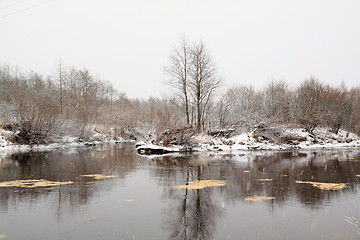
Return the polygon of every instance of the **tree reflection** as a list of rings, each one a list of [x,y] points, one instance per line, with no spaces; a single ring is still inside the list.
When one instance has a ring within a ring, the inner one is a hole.
[[[192,154],[193,155],[179,156],[174,157],[168,156],[156,158],[154,162],[162,167],[156,168],[155,174],[160,177],[161,182],[165,184],[165,198],[172,198],[172,205],[168,211],[167,224],[171,230],[170,239],[211,239],[216,227],[216,219],[221,216],[223,211],[218,200],[213,197],[214,193],[221,191],[222,187],[191,190],[187,189],[174,189],[175,184],[187,185],[187,182],[199,180],[219,179],[223,173],[220,164],[217,165],[212,163],[213,159],[211,156]]]
[[[170,198],[175,204],[168,210],[167,225],[171,230],[170,239],[210,239],[215,231],[216,221],[223,213],[220,202],[225,201],[235,204],[239,202],[245,202],[245,198],[251,196],[264,196],[275,197],[275,200],[267,202],[271,211],[284,204],[295,199],[305,206],[312,208],[318,208],[323,206],[324,201],[327,202],[340,194],[356,192],[358,180],[356,175],[360,173],[360,159],[358,155],[344,152],[318,151],[320,152],[249,152],[245,154],[198,154],[181,156],[163,156],[152,159],[157,166],[154,173],[165,187],[165,198]],[[183,185],[187,182],[202,179],[227,180],[227,185],[223,187],[209,188],[198,190],[173,190],[174,185]],[[296,180],[336,183],[346,183],[348,188],[336,191],[327,191],[318,189],[308,184],[297,184]],[[270,179],[273,181],[262,182],[258,179]]]
[[[90,202],[96,192],[104,191],[102,187],[106,186],[106,191],[112,191],[112,179],[95,185],[92,179],[79,177],[80,175],[100,173],[107,175],[116,175],[120,181],[139,168],[150,171],[151,179],[156,179],[161,187],[164,203],[171,204],[166,208],[165,228],[170,231],[169,238],[174,239],[209,239],[213,238],[219,218],[223,217],[226,204],[254,206],[244,200],[250,196],[265,196],[276,198],[263,204],[273,211],[294,200],[304,207],[317,208],[324,206],[324,202],[329,202],[341,195],[357,192],[358,186],[358,174],[360,174],[360,156],[357,152],[333,151],[302,152],[298,151],[288,152],[268,152],[258,151],[226,153],[206,153],[167,155],[149,158],[137,155],[132,144],[112,145],[84,150],[74,151],[69,153],[58,151],[43,153],[36,153],[16,154],[5,158],[0,161],[0,181],[5,181],[21,179],[44,179],[56,181],[74,181],[75,185],[36,189],[0,188],[0,210],[6,211],[10,208],[15,208],[25,202],[30,208],[32,203],[45,198],[55,199],[51,204],[60,218],[65,213],[71,213],[78,208]],[[174,186],[183,185],[188,182],[198,180],[227,180],[227,185],[220,187],[214,187],[195,190],[181,189],[174,189]],[[318,189],[308,184],[297,184],[296,180],[335,183],[346,183],[348,188],[336,191],[326,191]],[[270,179],[273,181],[263,182],[258,179]]]
[[[168,211],[170,220],[169,222],[171,226],[171,232],[170,239],[211,239],[215,228],[216,219],[222,214],[221,209],[216,201],[212,196],[214,189],[208,188],[203,189],[198,189],[194,190],[184,189],[173,192],[173,199],[176,200],[176,207]],[[206,165],[204,166],[195,166],[187,165],[184,170],[186,174],[185,183],[191,181],[207,179],[211,178]]]

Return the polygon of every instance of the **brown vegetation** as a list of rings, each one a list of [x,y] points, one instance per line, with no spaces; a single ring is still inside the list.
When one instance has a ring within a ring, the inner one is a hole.
[[[83,140],[88,140],[94,130],[106,133],[115,138],[121,137],[128,139],[155,137],[166,129],[183,125],[183,119],[178,117],[179,111],[166,99],[151,98],[147,100],[129,99],[124,94],[119,92],[110,84],[95,78],[88,69],[67,68],[60,64],[53,76],[43,77],[33,72],[21,72],[17,69],[13,69],[8,66],[0,66],[0,120],[6,130],[10,130],[16,133],[13,139],[16,143],[27,144],[36,144],[56,141],[59,137],[68,135],[77,137]]]
[[[222,93],[215,94],[220,82],[215,73],[215,67],[203,43],[198,44],[190,48],[184,40],[182,46],[172,54],[170,66],[166,69],[172,87],[176,86],[178,93],[167,99],[149,98],[148,100],[130,99],[113,87],[110,83],[100,80],[92,75],[89,70],[59,65],[51,76],[44,77],[34,72],[23,72],[5,65],[0,67],[0,120],[3,128],[15,132],[8,139],[23,144],[37,144],[57,141],[60,137],[69,135],[77,137],[81,140],[91,139],[93,131],[107,134],[115,140],[119,138],[148,140],[167,145],[189,145],[194,134],[200,131],[215,136],[228,137],[244,131],[253,134],[255,139],[284,143],[297,143],[305,140],[296,136],[284,135],[284,127],[301,126],[311,134],[318,127],[329,127],[333,133],[338,133],[340,128],[360,134],[360,88],[353,88],[349,90],[343,85],[337,88],[320,82],[313,77],[304,81],[297,89],[289,89],[284,81],[272,81],[262,90],[256,90],[251,86],[235,86]]]

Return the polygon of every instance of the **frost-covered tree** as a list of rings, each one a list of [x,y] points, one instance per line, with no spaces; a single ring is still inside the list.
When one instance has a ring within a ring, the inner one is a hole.
[[[309,79],[304,81],[296,91],[297,95],[297,118],[300,123],[304,125],[307,131],[312,132],[324,119],[326,112],[326,108],[324,107],[324,103],[326,100],[326,93],[327,91],[325,86],[313,77]]]
[[[264,90],[264,107],[265,113],[268,119],[273,119],[276,121],[285,121],[289,120],[290,114],[289,110],[290,106],[289,107],[290,101],[290,96],[289,91],[287,85],[284,81],[276,81],[272,80]]]
[[[222,122],[224,122],[227,127],[238,128],[244,128],[247,130],[251,130],[255,126],[261,122],[265,121],[265,113],[263,103],[263,93],[255,90],[253,86],[234,86],[229,88],[223,97],[221,102],[218,103],[218,108],[219,110],[223,109],[221,114],[222,118],[220,118]]]
[[[216,105],[216,117],[218,120],[218,126],[221,128],[225,128],[230,126],[231,124],[230,115],[231,117],[232,111],[232,102],[231,95],[226,93],[221,96]]]
[[[340,88],[327,87],[329,88],[326,94],[326,98],[324,103],[327,111],[327,117],[326,115],[327,125],[331,128],[333,132],[337,134],[342,126],[346,125],[347,122],[349,122],[352,111],[352,103],[350,97],[344,85]]]
[[[348,121],[346,125],[347,128],[356,132],[356,133],[360,134],[360,87],[356,87],[358,88],[352,88],[349,92],[349,98],[352,105],[352,111],[350,116],[348,116]]]

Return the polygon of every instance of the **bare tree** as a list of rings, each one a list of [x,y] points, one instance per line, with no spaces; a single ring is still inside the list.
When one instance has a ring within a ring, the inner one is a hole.
[[[228,119],[229,125],[236,128],[244,128],[248,131],[252,131],[254,127],[261,122],[264,122],[266,118],[264,107],[264,93],[260,91],[256,91],[253,86],[243,86],[233,87],[229,89],[226,93],[226,95],[230,104],[230,109],[231,114],[229,114]]]
[[[50,88],[40,75],[31,71],[30,74],[22,75],[18,81],[14,83],[14,88],[11,90],[14,96],[12,98],[11,102],[14,108],[15,114],[14,121],[10,122],[12,130],[16,131],[16,141],[20,143],[30,144],[45,143],[45,140],[57,129],[57,117],[59,113],[59,109]]]
[[[216,115],[218,119],[218,123],[220,128],[228,127],[230,121],[230,117],[232,109],[231,95],[227,95],[228,91],[226,94],[223,94],[217,103],[217,113]]]
[[[352,111],[350,117],[349,115],[349,120],[347,123],[348,130],[349,129],[350,129],[354,131],[358,134],[360,134],[360,91],[360,87],[356,87],[358,88],[352,88],[349,92],[349,97],[352,104]]]
[[[189,111],[189,105],[188,86],[190,67],[190,58],[191,52],[187,41],[184,37],[177,48],[174,48],[173,52],[170,57],[170,65],[164,68],[165,73],[170,77],[168,83],[172,87],[174,88],[178,95],[179,104],[184,111],[186,116],[187,124],[191,123],[190,122]]]
[[[337,134],[342,126],[349,122],[349,118],[352,114],[352,103],[350,98],[350,94],[347,91],[345,86],[343,85],[340,89],[331,87],[329,87],[325,97],[325,106],[327,110],[327,125],[332,128],[332,131]]]
[[[305,80],[297,90],[297,106],[298,112],[297,117],[299,122],[304,125],[306,130],[311,133],[312,133],[315,128],[319,125],[324,118],[326,110],[324,106],[325,99],[326,93],[326,86],[325,86],[313,77],[312,76],[309,80]]]
[[[271,118],[275,120],[276,121],[287,121],[289,118],[290,113],[289,112],[290,96],[289,91],[287,85],[284,81],[279,81],[271,80],[268,85],[264,91],[264,95],[265,99],[264,104],[264,109],[266,112],[267,118]]]
[[[191,70],[190,74],[191,78],[189,82],[190,92],[192,98],[196,109],[196,119],[198,131],[201,131],[204,121],[205,113],[212,96],[220,85],[220,81],[216,74],[216,70],[215,65],[211,57],[207,51],[206,46],[201,42],[197,43],[191,51]]]
[[[63,113],[64,97],[65,80],[66,76],[66,72],[61,60],[59,60],[59,61],[53,72],[53,78],[58,88],[60,111],[60,113]]]

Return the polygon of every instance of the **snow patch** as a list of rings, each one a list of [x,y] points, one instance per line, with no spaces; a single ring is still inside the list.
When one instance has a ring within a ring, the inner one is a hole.
[[[223,152],[236,151],[243,151],[266,150],[280,150],[303,149],[323,149],[346,148],[351,148],[360,147],[360,137],[353,133],[350,133],[342,130],[337,134],[331,132],[329,128],[318,128],[312,133],[307,132],[300,128],[293,128],[281,126],[279,127],[272,127],[267,131],[266,129],[259,132],[254,131],[250,133],[242,133],[236,136],[230,138],[220,137],[214,137],[204,134],[200,134],[194,135],[191,139],[192,145],[185,147],[173,147],[169,146],[165,147],[157,145],[148,145],[143,149],[148,148],[147,154],[151,154],[151,148],[156,153],[163,151],[167,153],[172,152],[199,151],[203,152],[206,151]]]

